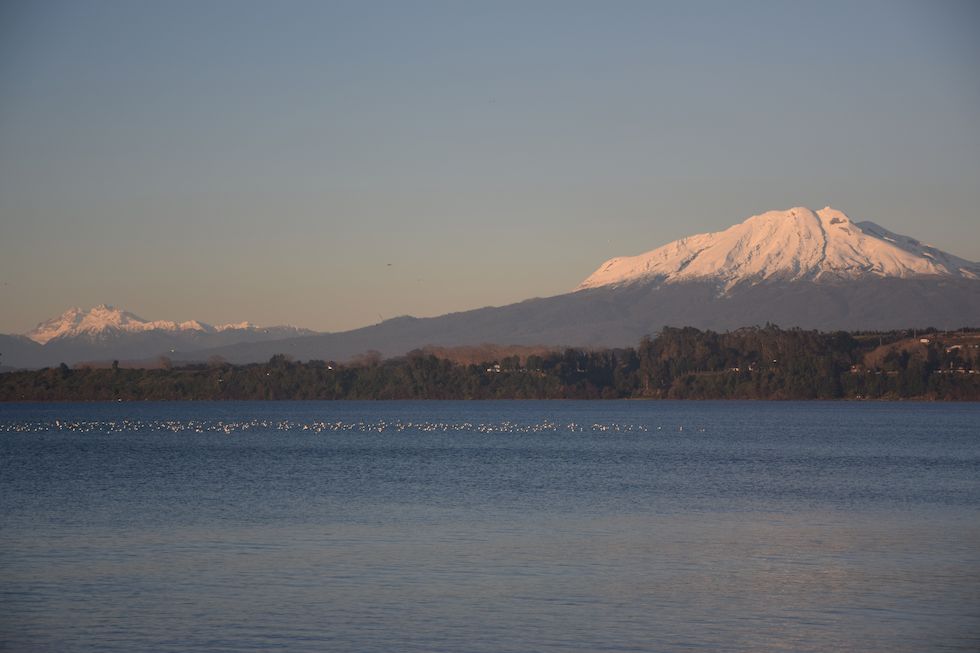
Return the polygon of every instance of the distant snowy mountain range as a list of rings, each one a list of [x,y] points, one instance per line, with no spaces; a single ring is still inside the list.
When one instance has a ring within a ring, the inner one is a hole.
[[[392,357],[423,346],[449,346],[485,344],[602,347],[630,346],[667,325],[725,330],[771,322],[786,327],[842,330],[980,326],[980,265],[865,221],[855,223],[844,213],[829,207],[816,211],[799,207],[760,214],[719,232],[687,237],[639,255],[618,257],[604,263],[571,293],[428,318],[401,317],[347,332],[322,334],[287,326],[262,328],[246,323],[212,326],[199,322],[148,321],[106,305],[89,310],[72,309],[23,336],[0,336],[0,365],[16,367],[32,367],[108,359],[145,360],[164,355],[176,361],[204,360],[215,354],[235,363],[263,361],[281,352],[299,359],[344,360],[372,349]]]
[[[139,361],[174,355],[188,356],[212,348],[243,343],[252,343],[313,335],[317,332],[291,326],[260,327],[248,322],[214,326],[195,320],[180,322],[161,320],[146,320],[130,312],[104,304],[90,309],[70,308],[59,316],[41,323],[25,335],[0,335],[0,363],[5,367],[42,367],[65,363],[96,362],[115,360]]]
[[[106,340],[125,334],[159,331],[175,334],[213,334],[227,332],[238,332],[242,335],[250,334],[273,335],[277,337],[287,337],[315,333],[309,330],[288,326],[261,328],[249,322],[244,322],[214,326],[195,320],[180,322],[162,320],[150,321],[142,319],[134,314],[108,305],[102,304],[91,309],[71,308],[57,317],[39,324],[25,337],[43,345],[57,339],[85,337],[92,340]]]

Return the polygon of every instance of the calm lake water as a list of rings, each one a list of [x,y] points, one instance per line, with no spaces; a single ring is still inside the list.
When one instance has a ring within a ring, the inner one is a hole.
[[[573,402],[243,402],[228,403],[0,405],[0,649],[15,651],[761,651],[980,651],[980,404]]]

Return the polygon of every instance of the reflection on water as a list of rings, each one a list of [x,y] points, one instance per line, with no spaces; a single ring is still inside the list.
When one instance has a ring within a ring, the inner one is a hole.
[[[304,406],[309,415],[294,415],[290,404],[238,405],[239,421],[495,424],[633,424],[632,432],[432,431],[416,429],[320,434],[266,430],[178,435],[159,429],[128,432],[16,431],[16,425],[53,419],[81,421],[229,421],[226,405],[155,405],[127,415],[125,407],[24,407],[0,412],[0,601],[0,650],[84,650],[629,651],[708,650],[749,651],[976,651],[980,645],[980,439],[975,427],[980,407],[877,407],[785,404],[525,404],[355,404]],[[704,432],[661,429],[667,423],[704,424]]]

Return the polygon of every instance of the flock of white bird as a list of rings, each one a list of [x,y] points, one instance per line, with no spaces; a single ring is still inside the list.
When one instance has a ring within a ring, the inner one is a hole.
[[[662,426],[651,427],[641,424],[612,422],[587,424],[570,421],[554,421],[547,419],[537,422],[525,423],[510,421],[476,423],[470,422],[377,420],[373,421],[314,420],[308,421],[282,420],[151,420],[131,419],[109,420],[65,420],[56,419],[0,422],[0,432],[13,433],[41,433],[64,432],[88,434],[144,434],[161,432],[215,434],[242,434],[251,432],[328,433],[342,432],[361,433],[446,433],[451,432],[493,434],[580,433],[584,432],[603,433],[643,433],[651,430],[686,431],[684,426]],[[706,428],[688,427],[688,431],[704,432]]]

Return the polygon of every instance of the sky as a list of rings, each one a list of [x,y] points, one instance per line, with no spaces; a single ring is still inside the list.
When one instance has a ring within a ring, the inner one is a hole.
[[[686,235],[721,230],[765,210],[829,205],[971,260],[980,260],[980,2],[803,2],[475,2],[45,1],[0,2],[0,333],[22,333],[71,306],[116,305],[146,318],[297,325],[323,331],[345,330],[405,314],[426,316],[568,292],[611,256],[639,254]]]

